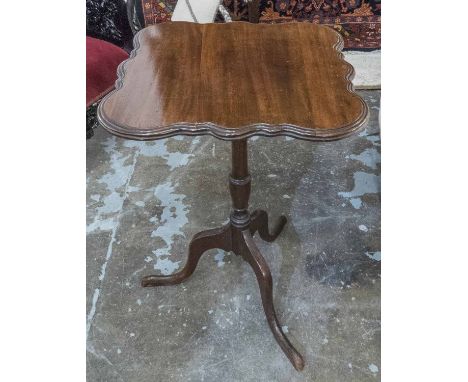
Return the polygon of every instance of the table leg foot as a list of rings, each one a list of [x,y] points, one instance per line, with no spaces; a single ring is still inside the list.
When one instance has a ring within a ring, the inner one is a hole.
[[[189,248],[187,261],[182,270],[174,274],[165,276],[161,275],[150,275],[142,278],[141,283],[142,287],[149,287],[179,284],[192,275],[203,253],[208,250],[217,248],[227,251],[231,251],[232,247],[231,242],[231,228],[229,224],[221,228],[204,231],[197,234],[193,237],[190,243]]]
[[[241,254],[244,259],[250,264],[254,271],[259,285],[264,310],[271,330],[277,342],[297,371],[301,371],[304,367],[304,360],[302,356],[294,347],[290,342],[284,333],[278,320],[275,311],[273,303],[273,295],[272,278],[270,270],[264,258],[259,251],[253,239],[251,232],[248,228],[247,230],[242,231],[242,234],[245,246]]]
[[[255,210],[251,215],[250,231],[253,236],[257,230],[262,240],[269,242],[273,242],[279,235],[282,231],[287,221],[286,217],[284,215],[280,216],[276,224],[273,228],[271,235],[268,226],[268,215],[266,211],[262,210]]]

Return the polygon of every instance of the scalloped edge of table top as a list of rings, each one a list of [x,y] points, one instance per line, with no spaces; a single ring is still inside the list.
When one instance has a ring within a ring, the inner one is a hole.
[[[211,122],[194,123],[190,122],[181,122],[155,127],[151,129],[140,129],[127,127],[119,125],[107,118],[103,110],[103,104],[123,86],[127,65],[137,54],[141,46],[140,37],[147,29],[164,27],[162,23],[141,29],[133,38],[134,48],[127,59],[118,65],[117,72],[117,79],[115,83],[115,89],[106,95],[98,105],[97,116],[99,123],[112,134],[124,138],[135,140],[155,140],[180,135],[196,136],[201,135],[210,135],[223,140],[233,140],[244,139],[254,136],[265,136],[269,137],[284,136],[305,140],[316,141],[332,141],[347,137],[359,131],[367,124],[369,117],[368,107],[364,100],[355,92],[352,82],[355,72],[353,66],[345,60],[342,51],[345,42],[340,34],[327,26],[312,24],[316,27],[326,28],[336,36],[336,42],[333,46],[338,59],[345,64],[347,71],[344,77],[347,85],[346,90],[353,96],[358,98],[362,106],[361,113],[357,119],[349,124],[335,128],[323,128],[305,127],[289,124],[276,124],[256,123],[234,128],[227,128]],[[254,28],[261,27],[282,27],[293,23],[273,24],[254,24],[246,22],[235,22],[249,25]],[[171,23],[193,23],[182,21],[176,21]],[[230,25],[233,23],[221,23],[216,25]]]

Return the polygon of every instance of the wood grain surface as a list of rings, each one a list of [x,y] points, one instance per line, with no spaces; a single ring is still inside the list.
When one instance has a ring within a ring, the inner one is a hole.
[[[151,140],[179,134],[192,135],[210,134],[222,139],[234,140],[256,135],[270,136],[285,135],[308,140],[335,140],[349,135],[360,129],[366,123],[368,112],[367,104],[354,92],[350,81],[354,73],[352,66],[344,61],[341,52],[343,44],[341,36],[330,28],[309,23],[255,24],[240,22],[221,24],[198,24],[186,22],[173,22],[149,26],[135,35],[135,48],[129,59],[120,65],[115,90],[104,98],[98,109],[98,118],[102,125],[113,134],[132,139]]]

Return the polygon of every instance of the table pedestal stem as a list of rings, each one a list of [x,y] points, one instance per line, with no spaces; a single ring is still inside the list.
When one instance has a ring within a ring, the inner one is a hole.
[[[281,231],[286,223],[286,218],[282,216],[271,234],[268,228],[268,214],[262,210],[257,210],[250,214],[248,210],[248,204],[250,193],[251,178],[248,171],[248,160],[247,139],[232,141],[232,168],[229,185],[233,208],[230,217],[230,222],[221,228],[204,231],[195,235],[190,242],[187,261],[182,270],[172,275],[166,276],[153,275],[144,277],[142,281],[142,286],[147,287],[178,284],[187,279],[194,271],[202,254],[207,250],[217,248],[226,251],[231,251],[248,262],[254,271],[259,285],[264,310],[271,330],[276,340],[293,365],[298,370],[302,370],[304,366],[304,360],[285,335],[277,319],[273,303],[272,277],[268,265],[258,249],[253,239],[253,235],[258,232],[261,239],[270,242],[274,241]]]

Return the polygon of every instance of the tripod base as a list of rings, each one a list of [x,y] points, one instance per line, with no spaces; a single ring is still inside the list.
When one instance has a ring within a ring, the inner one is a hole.
[[[247,140],[232,141],[232,172],[230,178],[230,191],[233,204],[233,210],[230,217],[230,222],[221,228],[204,231],[196,234],[190,242],[187,261],[183,269],[172,275],[164,276],[152,275],[144,277],[141,283],[143,287],[150,287],[179,284],[192,275],[203,253],[211,249],[221,249],[228,252],[232,252],[241,257],[250,264],[254,271],[259,285],[264,310],[271,330],[276,340],[293,365],[298,370],[302,370],[304,366],[304,360],[285,335],[277,319],[273,303],[272,278],[270,270],[265,260],[258,249],[253,239],[253,235],[257,232],[262,239],[268,242],[274,241],[286,224],[286,218],[282,215],[271,234],[268,228],[268,214],[262,210],[257,210],[250,214],[248,210],[248,201],[250,193],[250,176],[248,172],[247,157]]]
[[[264,310],[270,327],[278,343],[293,365],[298,370],[302,370],[304,366],[304,360],[285,335],[277,319],[273,303],[272,278],[270,270],[264,258],[259,251],[253,239],[253,235],[258,232],[259,236],[265,241],[272,242],[279,235],[287,221],[283,215],[280,219],[271,234],[268,229],[268,217],[266,212],[262,210],[257,210],[252,213],[250,225],[243,230],[237,228],[230,223],[221,228],[204,231],[196,234],[190,242],[187,262],[181,271],[169,276],[157,276],[153,275],[144,277],[141,282],[143,287],[150,287],[179,284],[192,275],[203,253],[210,249],[221,249],[225,251],[231,251],[240,256],[251,265],[254,271],[259,285]]]

